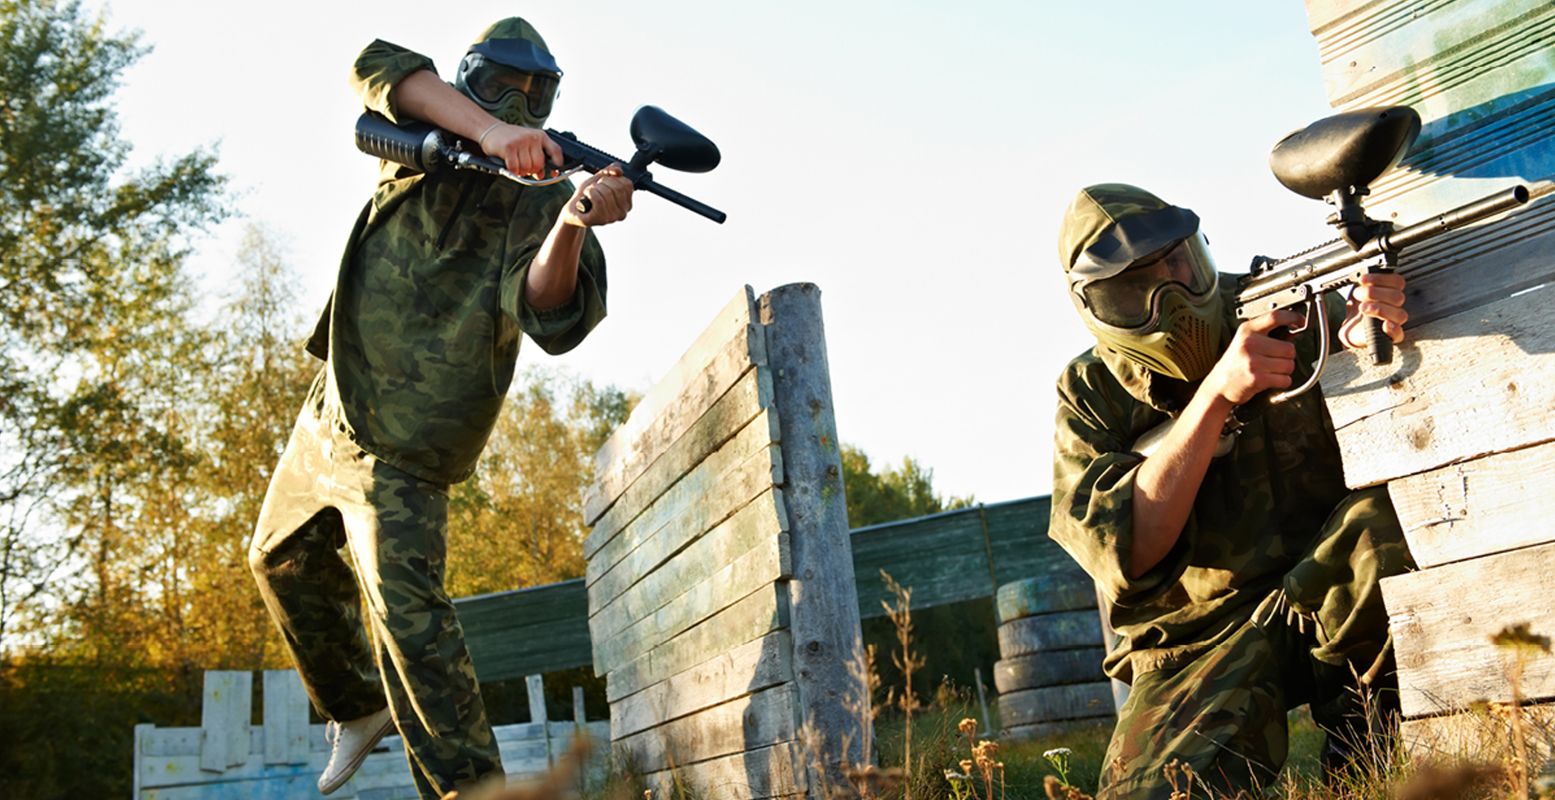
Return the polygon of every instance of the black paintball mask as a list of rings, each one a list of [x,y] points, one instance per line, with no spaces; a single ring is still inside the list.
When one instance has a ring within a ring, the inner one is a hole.
[[[543,44],[524,38],[492,38],[480,42],[471,47],[461,62],[456,76],[455,87],[497,118],[512,124],[541,129],[552,110],[562,72]]]

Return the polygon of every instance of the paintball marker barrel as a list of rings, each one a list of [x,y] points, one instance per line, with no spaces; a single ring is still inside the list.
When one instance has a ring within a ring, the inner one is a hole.
[[[1342,241],[1336,241],[1319,249],[1266,264],[1245,279],[1237,294],[1238,317],[1245,318],[1259,315],[1290,304],[1268,298],[1294,290],[1310,281],[1347,273],[1350,268],[1387,255],[1396,255],[1404,249],[1421,243],[1449,231],[1496,215],[1528,202],[1530,195],[1526,186],[1518,185],[1460,206],[1429,219],[1377,236],[1359,250],[1352,249]]]

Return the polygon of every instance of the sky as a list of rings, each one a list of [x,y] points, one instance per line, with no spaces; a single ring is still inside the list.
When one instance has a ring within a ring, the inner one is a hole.
[[[821,288],[839,436],[886,465],[910,455],[933,470],[937,490],[993,502],[1049,492],[1056,378],[1069,360],[1093,344],[1067,298],[1055,251],[1061,213],[1083,185],[1111,181],[1135,183],[1198,213],[1221,270],[1242,273],[1253,254],[1283,256],[1329,237],[1325,207],[1280,188],[1266,167],[1269,148],[1284,134],[1328,113],[1321,68],[1302,2],[1237,0],[1044,2],[812,2],[532,2],[216,3],[179,0],[114,0],[107,5],[110,27],[138,29],[153,51],[127,73],[118,106],[123,130],[141,160],[215,146],[241,214],[201,240],[191,266],[212,300],[230,297],[235,256],[245,225],[260,224],[283,245],[307,316],[315,314],[330,292],[347,234],[375,181],[376,162],[354,149],[351,130],[361,108],[346,79],[360,48],[379,37],[430,55],[448,79],[471,41],[491,21],[517,13],[537,25],[566,75],[549,125],[618,155],[631,151],[628,121],[638,105],[658,105],[718,142],[724,162],[710,174],[655,170],[657,180],[729,213],[722,226],[643,194],[627,221],[598,230],[609,262],[610,315],[577,350],[556,358],[525,347],[520,365],[565,369],[599,383],[645,390],[666,372],[736,290],[811,281]]]

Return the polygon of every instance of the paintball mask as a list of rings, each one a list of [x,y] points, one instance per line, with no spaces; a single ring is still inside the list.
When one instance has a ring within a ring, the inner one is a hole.
[[[536,30],[521,18],[513,17],[501,21],[490,27],[465,55],[456,74],[455,87],[495,117],[512,124],[541,129],[550,114],[562,73]]]
[[[1071,296],[1087,327],[1100,342],[1157,373],[1190,382],[1203,378],[1219,359],[1225,328],[1217,275],[1194,212],[1167,204],[1142,189],[1122,184],[1104,184],[1083,189],[1067,212],[1060,236],[1061,259],[1065,265]]]

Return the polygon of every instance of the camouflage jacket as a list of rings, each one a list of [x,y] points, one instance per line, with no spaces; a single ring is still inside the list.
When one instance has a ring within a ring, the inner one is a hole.
[[[511,380],[522,333],[553,355],[576,346],[605,315],[605,261],[592,231],[582,247],[575,296],[559,308],[536,312],[524,299],[527,270],[573,190],[571,183],[531,189],[501,178],[466,172],[449,172],[426,176],[383,161],[376,191],[361,213],[349,237],[333,294],[307,349],[327,362],[326,419],[377,457],[420,478],[440,483],[460,482],[471,474],[493,427]],[[392,89],[398,81],[418,70],[434,68],[428,58],[380,40],[359,54],[352,80],[366,107],[398,120]]]
[[[1123,641],[1106,659],[1106,673],[1127,682],[1135,674],[1180,665],[1224,640],[1273,589],[1311,546],[1329,511],[1346,495],[1337,443],[1319,389],[1273,407],[1241,430],[1230,453],[1211,463],[1179,541],[1161,562],[1136,580],[1126,576],[1132,529],[1134,482],[1143,457],[1130,451],[1136,439],[1185,405],[1184,384],[1158,376],[1115,352],[1099,346],[1071,361],[1059,379],[1050,536],[1078,561],[1112,601],[1110,622]],[[1317,354],[1313,335],[1298,336],[1298,365],[1311,364]],[[1229,317],[1236,275],[1220,276]],[[1343,300],[1335,297],[1333,335],[1343,317]],[[1298,383],[1310,371],[1298,366]]]

